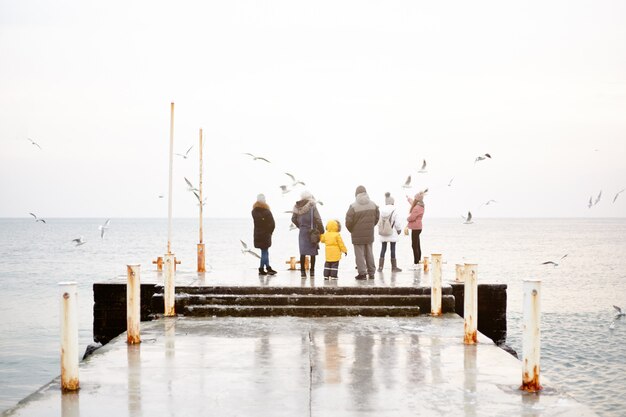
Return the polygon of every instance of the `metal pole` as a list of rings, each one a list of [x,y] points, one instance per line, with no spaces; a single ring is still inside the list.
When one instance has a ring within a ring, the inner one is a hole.
[[[203,172],[203,135],[202,129],[200,129],[199,136],[199,197],[200,201],[199,218],[199,242],[197,246],[197,268],[198,272],[205,272],[205,246],[203,242],[203,180],[202,176]]]
[[[175,255],[170,253],[164,255],[165,274],[164,293],[164,316],[175,316],[175,279],[174,281],[175,273]]]
[[[141,344],[140,331],[140,265],[127,265],[127,344]]]
[[[523,367],[522,372],[522,385],[519,389],[530,392],[535,392],[541,390],[540,379],[540,331],[541,309],[540,296],[541,280],[524,280],[523,285],[524,293],[523,316],[522,363]]]
[[[463,276],[465,282],[464,287],[464,344],[469,345],[476,344],[477,342],[477,289],[477,264],[465,264]]]
[[[432,259],[434,268],[432,281],[431,286],[431,315],[438,316],[442,314],[442,288],[442,254],[431,254]]]
[[[463,276],[464,270],[464,265],[462,264],[455,264],[455,281],[458,282],[463,282],[464,278]]]
[[[168,232],[167,253],[170,254],[171,252],[171,248],[172,210],[172,206],[173,172],[173,154],[174,132],[174,104],[172,101],[171,106],[170,136],[169,170],[169,186],[168,209]]]
[[[63,392],[74,391],[79,390],[79,372],[78,335],[77,283],[75,282],[61,282],[59,284],[61,291],[61,360],[61,388]]]
[[[423,259],[423,269],[425,273],[428,272],[429,272],[429,258],[425,256]]]

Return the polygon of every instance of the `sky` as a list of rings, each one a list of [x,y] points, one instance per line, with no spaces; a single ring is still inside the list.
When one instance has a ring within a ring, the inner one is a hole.
[[[384,1],[342,0],[307,2],[294,0],[205,2],[0,0],[0,217],[28,217],[31,211],[41,217],[167,217],[170,103],[175,102],[174,152],[182,154],[191,147],[187,160],[177,155],[174,160],[173,217],[196,217],[199,209],[194,196],[186,190],[185,178],[198,185],[198,135],[203,130],[205,217],[248,217],[258,193],[264,193],[276,217],[285,217],[305,188],[322,202],[321,217],[343,219],[358,185],[365,186],[371,198],[382,206],[386,190],[392,193],[399,208],[409,210],[405,197],[427,187],[426,216],[459,218],[470,210],[477,217],[626,217],[626,192],[613,200],[626,183],[626,1]],[[279,186],[290,184],[286,171],[306,183],[283,195]],[[588,200],[602,192],[599,203],[589,209]],[[475,163],[475,157],[487,153],[493,158]],[[262,156],[271,161],[253,160],[246,153]],[[410,174],[412,188],[401,187]],[[418,172],[425,159],[428,172]]]

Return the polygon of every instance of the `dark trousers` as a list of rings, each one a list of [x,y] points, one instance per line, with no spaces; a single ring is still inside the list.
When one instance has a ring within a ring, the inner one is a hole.
[[[310,270],[313,271],[315,270],[315,265],[316,257],[317,256],[313,255],[308,257],[310,257]],[[301,254],[300,259],[301,270],[304,271],[304,268],[306,255],[302,255]]]
[[[421,255],[420,236],[422,230],[411,230],[411,235],[412,245],[414,260],[414,264],[418,264],[421,259]]]
[[[324,267],[324,274],[323,272],[324,277],[332,277],[337,278],[338,276],[338,269],[339,261],[334,262],[330,262],[326,261]]]
[[[396,257],[395,252],[396,246],[396,242],[389,242],[390,244],[390,249],[391,259],[395,259]],[[380,259],[381,258],[385,258],[385,256],[387,248],[387,242],[382,242],[381,247]]]

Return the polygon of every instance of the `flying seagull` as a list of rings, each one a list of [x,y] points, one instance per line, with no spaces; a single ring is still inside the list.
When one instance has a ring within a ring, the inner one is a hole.
[[[451,186],[453,181],[455,177],[452,177],[452,180],[451,178],[448,184],[448,188],[449,187]]]
[[[270,163],[270,161],[263,157],[252,155],[254,154],[249,153],[245,153],[243,154],[248,155],[253,158],[253,162],[255,160],[260,160],[264,161],[268,163]]]
[[[28,213],[32,216],[33,216],[36,222],[41,222],[45,224],[47,222],[44,219],[40,218],[39,218],[33,213]]]
[[[300,184],[302,185],[306,185],[305,183],[301,181],[296,179],[295,176],[287,172],[285,172],[285,175],[289,176],[291,178],[292,182],[292,186],[294,187]]]
[[[98,228],[100,231],[101,239],[102,239],[104,235],[106,230],[109,228],[110,220],[111,219],[107,219],[105,223],[102,225],[98,226]]]
[[[291,222],[289,226],[289,231],[291,231],[299,228],[292,222]]]
[[[620,190],[619,193],[618,191],[614,197],[613,202],[614,204],[620,194],[626,190],[624,189]]]
[[[464,220],[464,224],[472,224],[472,216],[471,211],[468,211],[467,217],[463,216],[462,217],[465,221]]]
[[[497,201],[492,199],[490,200],[489,200],[485,203],[483,204],[486,205],[487,205],[487,206],[494,203],[497,203]]]
[[[486,159],[487,158],[491,159],[491,155],[488,153],[483,154],[485,155],[481,155],[477,157],[476,158],[474,162],[475,163]]]
[[[282,191],[282,194],[285,194],[291,191],[292,190],[289,186],[285,185],[281,185],[280,187]]]
[[[79,236],[81,237],[72,240],[75,244],[75,246],[79,246],[85,244],[86,242],[83,238],[83,236]]]
[[[187,159],[188,155],[190,151],[193,147],[195,145],[193,145],[185,152],[185,154],[176,153],[174,154],[180,156],[184,159]]]
[[[193,191],[192,191],[195,196],[196,197],[198,201],[198,205],[202,204],[202,206],[204,206],[208,197],[205,197],[202,202],[199,195],[195,190]]]
[[[552,266],[557,267],[559,264],[557,262],[551,261],[547,261],[545,262],[544,262],[540,265],[554,265]],[[567,257],[568,255],[567,253],[560,258],[559,257],[559,261]]]
[[[425,173],[427,172],[426,168],[427,164],[426,160],[424,159],[421,167],[419,171],[417,172],[420,173]]]
[[[593,204],[596,205],[598,204],[601,198],[602,194],[602,190],[601,190],[595,200]]]
[[[402,186],[402,188],[411,188],[411,175],[409,175],[406,180],[405,182]]]
[[[613,305],[614,309],[616,310],[616,314],[615,318],[618,319],[622,317],[626,316],[626,312],[623,312],[621,308],[619,306]]]
[[[240,241],[241,243],[243,248],[241,250],[242,254],[248,253],[260,259],[260,255],[259,255],[251,249],[249,249],[247,244],[241,240]]]
[[[42,149],[40,145],[30,138],[25,138],[29,141],[30,141],[33,146],[37,146],[40,149]]]
[[[591,208],[593,205],[593,197],[590,197],[588,203],[588,208]]]
[[[198,191],[198,189],[194,187],[190,181],[185,177],[184,178],[184,179],[188,187],[188,191]]]

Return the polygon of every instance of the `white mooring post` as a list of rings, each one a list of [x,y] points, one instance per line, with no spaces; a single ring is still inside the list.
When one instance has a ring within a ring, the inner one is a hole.
[[[197,245],[197,272],[206,272],[205,261],[205,245],[203,242],[203,132],[201,128],[199,131],[199,185],[198,189],[199,209],[199,242]]]
[[[136,344],[141,343],[140,332],[140,265],[127,265],[127,344]]]
[[[431,315],[438,316],[442,314],[442,254],[431,254],[431,257],[433,265],[433,271],[431,289]]]
[[[477,318],[478,313],[477,304],[477,264],[465,264],[463,269],[464,289],[464,343],[469,345],[477,343]]]
[[[462,264],[455,264],[455,281],[458,282],[463,282],[464,278],[463,276],[464,272],[464,265]]]
[[[164,291],[164,316],[175,316],[175,254],[165,254],[164,257],[165,274]]]
[[[425,256],[423,259],[423,270],[426,274],[427,273],[429,272],[429,258]]]
[[[60,304],[61,308],[60,316],[61,320],[61,388],[63,392],[75,391],[79,389],[79,364],[78,341],[78,319],[77,296],[77,286],[76,282],[59,282],[61,296],[61,300]]]
[[[523,285],[523,315],[522,364],[522,385],[519,389],[530,392],[535,392],[542,389],[540,382],[540,331],[541,309],[540,296],[541,280],[524,280]]]

